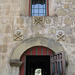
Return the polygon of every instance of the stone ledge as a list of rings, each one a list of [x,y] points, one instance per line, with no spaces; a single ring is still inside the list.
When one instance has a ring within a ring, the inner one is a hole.
[[[10,65],[13,66],[20,67],[21,66],[23,62],[18,60],[10,60]]]

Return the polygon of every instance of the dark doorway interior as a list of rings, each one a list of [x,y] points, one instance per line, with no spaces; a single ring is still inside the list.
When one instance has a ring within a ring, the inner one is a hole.
[[[28,55],[30,56],[26,56],[26,75],[35,75],[35,70],[39,68],[43,71],[40,72],[42,72],[41,75],[50,75],[50,56],[32,56]]]

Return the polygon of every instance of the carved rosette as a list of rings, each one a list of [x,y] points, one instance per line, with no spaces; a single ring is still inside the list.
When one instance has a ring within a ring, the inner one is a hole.
[[[51,19],[48,17],[46,17],[45,20],[46,24],[50,24],[51,23]]]

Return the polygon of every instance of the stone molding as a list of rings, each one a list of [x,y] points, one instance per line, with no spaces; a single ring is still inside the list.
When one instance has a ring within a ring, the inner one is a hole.
[[[12,55],[11,56],[11,60],[17,60],[15,59],[20,60],[21,55],[28,49],[35,46],[43,46],[49,48],[55,52],[56,53],[64,50],[61,44],[53,39],[52,38],[40,37],[31,37],[31,38],[24,40],[19,46],[14,49]]]
[[[23,62],[18,60],[10,60],[10,65],[13,66],[20,67],[21,66]]]

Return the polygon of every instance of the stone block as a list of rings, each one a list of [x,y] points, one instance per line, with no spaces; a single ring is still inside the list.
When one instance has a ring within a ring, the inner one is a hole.
[[[57,3],[61,2],[59,1],[61,0],[56,0]]]
[[[71,16],[69,17],[75,17],[75,10],[73,11],[74,10],[70,11],[69,15]]]
[[[0,9],[0,16],[2,16],[2,11]]]
[[[68,25],[72,25],[73,23],[71,19],[67,18],[64,20],[64,23]]]
[[[71,2],[71,0],[65,0],[65,2]]]
[[[69,42],[73,44],[75,43],[75,36],[72,35],[70,36],[69,37],[71,41]]]
[[[7,52],[7,44],[3,44],[3,48],[2,52],[5,53]]]
[[[3,25],[7,23],[8,19],[5,17],[1,17],[1,22]]]
[[[10,4],[11,3],[7,3],[2,6],[2,10],[8,10],[6,9],[10,10],[11,9]]]
[[[11,30],[11,25],[6,25],[5,29],[5,33],[10,33],[12,29]]]
[[[4,46],[0,45],[0,51],[1,53],[3,48],[2,47]]]
[[[66,42],[68,43],[72,42],[71,41],[70,37],[66,37]]]
[[[6,44],[10,42],[10,38],[12,37],[9,36],[5,36],[4,39],[3,39],[5,44]]]
[[[64,8],[68,9],[69,8],[69,4],[64,4]]]
[[[10,12],[11,14],[10,10],[6,9],[8,10],[3,11],[3,16],[9,16]]]
[[[73,4],[72,3],[71,8],[75,9],[75,4]]]
[[[1,4],[0,7],[0,11],[2,7],[2,6]]]
[[[71,0],[72,4],[75,4],[75,0]]]
[[[73,20],[75,24],[75,17]]]
[[[62,18],[60,17],[54,17],[54,20],[53,20],[55,24],[61,24],[62,22]]]
[[[62,28],[65,32],[65,34],[70,35],[72,34],[72,30],[70,26],[66,25],[66,26]]]
[[[49,29],[51,30],[51,34],[56,34],[56,29],[54,28]]]
[[[4,32],[4,31],[3,28],[4,30],[4,25],[0,24],[0,34]]]
[[[67,12],[63,9],[58,9],[57,12],[58,17],[59,16],[63,16],[67,15]]]
[[[22,25],[24,23],[24,19],[22,17],[18,17],[20,18],[17,18],[17,23]]]

